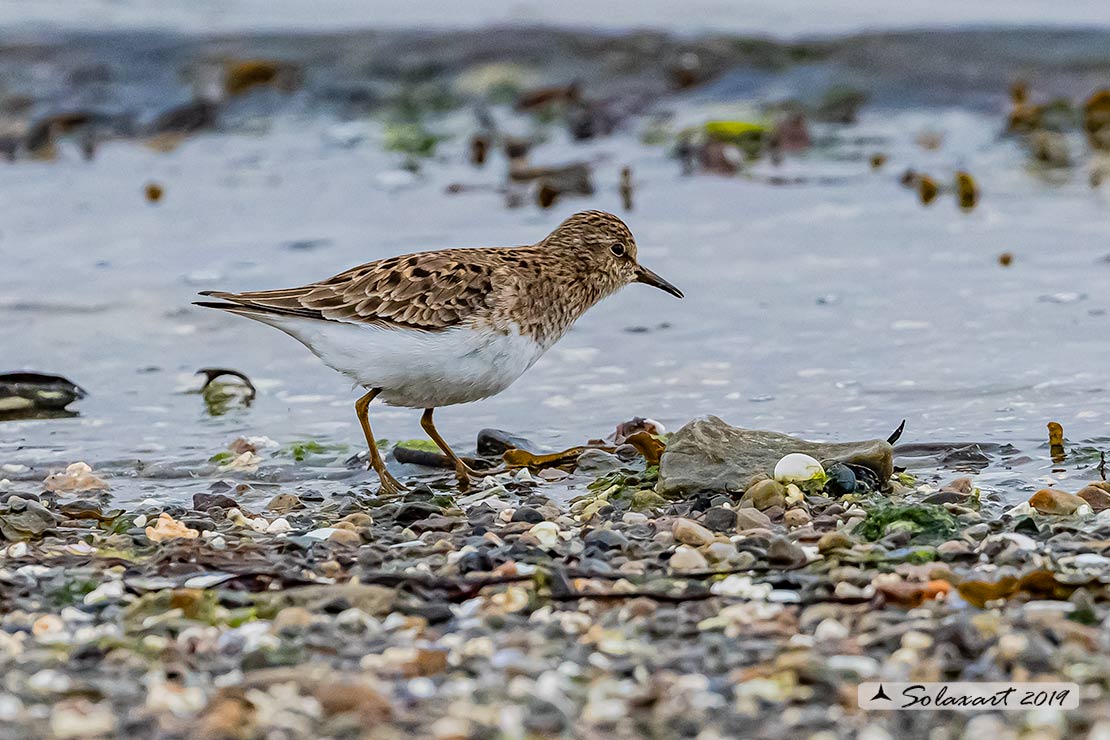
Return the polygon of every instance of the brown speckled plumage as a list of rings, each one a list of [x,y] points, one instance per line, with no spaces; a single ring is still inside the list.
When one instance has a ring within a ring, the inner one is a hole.
[[[436,332],[459,326],[487,326],[504,333],[519,325],[520,332],[549,347],[592,305],[638,277],[635,240],[626,225],[616,216],[596,210],[573,215],[538,244],[524,247],[452,249],[423,252],[369,262],[319,282],[295,288],[239,293],[213,291],[202,293],[229,302],[218,307],[230,310],[255,310],[317,319],[374,325],[381,327]]]

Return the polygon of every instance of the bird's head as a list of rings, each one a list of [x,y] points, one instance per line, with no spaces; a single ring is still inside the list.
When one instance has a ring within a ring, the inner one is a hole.
[[[613,290],[634,282],[642,283],[656,287],[680,299],[684,295],[678,288],[638,262],[636,242],[627,225],[615,215],[600,211],[586,211],[575,214],[563,222],[542,242],[550,248],[572,251],[582,256],[595,277],[604,277]]]

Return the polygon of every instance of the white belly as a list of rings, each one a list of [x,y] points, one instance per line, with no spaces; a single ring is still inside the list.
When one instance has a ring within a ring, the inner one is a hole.
[[[380,398],[388,404],[416,408],[429,408],[471,402],[497,394],[509,386],[546,351],[540,344],[514,330],[504,334],[461,327],[433,333],[317,320],[259,315],[253,317],[279,328],[303,343],[326,364],[368,388],[382,388]]]

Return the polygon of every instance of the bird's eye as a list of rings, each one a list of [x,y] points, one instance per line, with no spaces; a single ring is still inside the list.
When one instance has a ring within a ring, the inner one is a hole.
[[[626,249],[624,245],[620,243],[616,243],[611,246],[610,249],[613,255],[617,257],[623,257],[626,253]]]

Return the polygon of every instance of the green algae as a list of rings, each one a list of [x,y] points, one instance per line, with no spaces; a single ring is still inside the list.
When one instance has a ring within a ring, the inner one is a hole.
[[[858,527],[857,532],[866,539],[874,541],[890,534],[902,531],[909,532],[912,536],[912,540],[917,542],[938,541],[951,538],[959,531],[955,518],[943,506],[924,504],[877,504],[868,509],[866,520]]]

